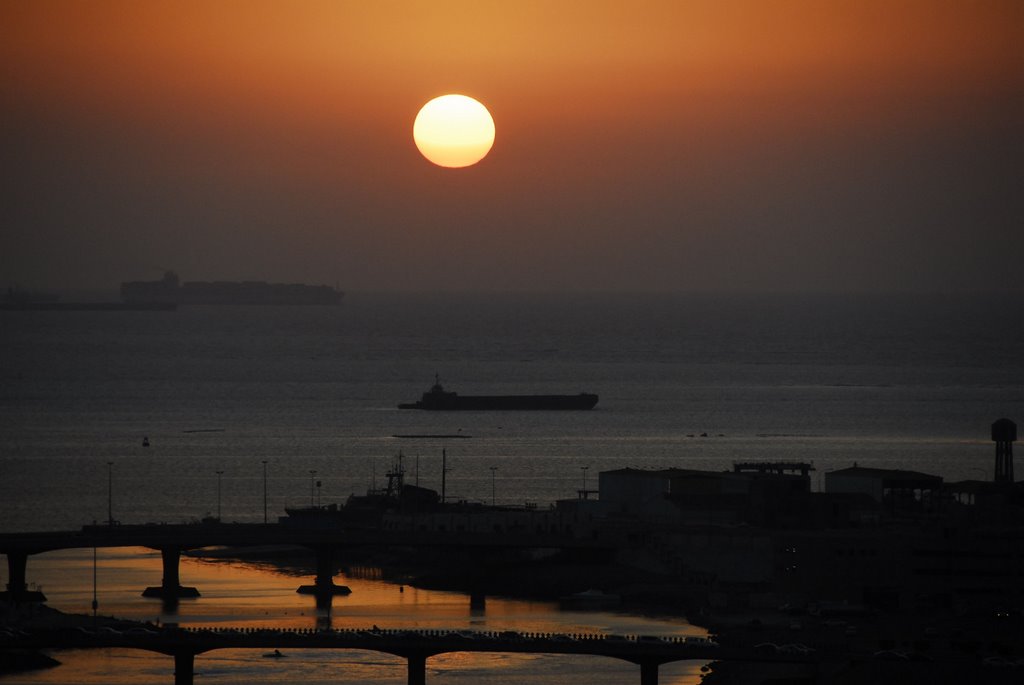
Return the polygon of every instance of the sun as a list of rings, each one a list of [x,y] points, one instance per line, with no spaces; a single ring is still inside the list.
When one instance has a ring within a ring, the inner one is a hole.
[[[430,100],[420,109],[413,126],[413,136],[416,146],[425,158],[436,165],[449,168],[467,167],[477,163],[487,155],[494,143],[495,129],[493,119],[485,106],[473,98],[458,94],[446,94]]]

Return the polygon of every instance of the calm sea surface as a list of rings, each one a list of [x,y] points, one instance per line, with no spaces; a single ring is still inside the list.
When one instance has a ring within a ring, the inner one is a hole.
[[[409,480],[440,490],[442,448],[448,453],[448,498],[544,505],[595,485],[598,472],[622,467],[727,469],[738,460],[797,460],[813,462],[815,481],[826,471],[854,464],[920,470],[952,480],[991,477],[994,462],[988,426],[1001,415],[1024,422],[1024,324],[1021,298],[897,296],[824,297],[351,295],[332,308],[184,307],[175,312],[0,312],[0,530],[70,529],[107,518],[109,493],[115,519],[128,523],[193,520],[217,511],[219,470],[221,514],[225,520],[262,521],[264,459],[271,520],[290,505],[336,502],[381,482],[396,453],[405,454]],[[397,410],[396,403],[413,401],[432,384],[436,372],[447,388],[464,394],[599,393],[601,402],[591,412],[441,413]],[[462,439],[401,439],[408,434],[462,434]],[[484,670],[448,678],[484,682]]]

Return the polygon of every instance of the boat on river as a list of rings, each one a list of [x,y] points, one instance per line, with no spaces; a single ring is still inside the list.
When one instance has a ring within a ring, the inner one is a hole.
[[[607,593],[597,589],[588,589],[588,590],[560,597],[560,601],[563,605],[574,608],[585,608],[594,609],[610,607],[619,604],[620,600],[620,595]]]
[[[460,410],[477,411],[530,410],[590,410],[598,403],[598,395],[589,393],[581,393],[574,395],[460,395],[456,392],[445,390],[437,377],[435,383],[429,391],[423,393],[419,401],[412,403],[402,403],[397,406],[401,409],[415,409],[439,411],[455,411]]]

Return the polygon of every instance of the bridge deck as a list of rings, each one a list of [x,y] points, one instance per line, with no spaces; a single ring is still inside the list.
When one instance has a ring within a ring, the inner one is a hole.
[[[705,639],[645,636],[610,636],[606,634],[581,634],[427,630],[336,629],[332,630],[295,629],[267,629],[133,628],[123,631],[107,628],[79,628],[42,629],[0,639],[0,648],[134,648],[169,654],[184,652],[198,654],[217,649],[269,649],[280,648],[303,649],[353,649],[377,651],[403,656],[415,655],[428,656],[451,652],[507,652],[590,655],[617,658],[636,663],[646,662],[663,663],[682,660],[737,660],[766,662],[809,663],[817,661],[813,653],[768,653],[750,648],[724,647]]]
[[[344,526],[320,528],[285,524],[201,523],[192,524],[91,525],[75,531],[0,533],[0,553],[21,553],[34,554],[61,549],[97,547],[147,547],[157,549],[170,546],[187,549],[215,546],[253,546],[288,544],[308,546],[328,545],[345,546],[389,545],[398,546],[449,546],[503,548],[561,548],[608,549],[615,546],[610,540],[578,538],[567,532],[543,532],[507,531],[498,536],[490,532],[468,531],[449,531],[393,530]]]

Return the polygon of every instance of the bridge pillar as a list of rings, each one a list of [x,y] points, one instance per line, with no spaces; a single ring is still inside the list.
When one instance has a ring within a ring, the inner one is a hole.
[[[426,655],[415,654],[407,655],[408,669],[408,677],[407,681],[408,685],[425,685]]]
[[[336,595],[347,595],[351,593],[351,589],[347,586],[334,584],[333,579],[335,571],[334,547],[327,545],[313,547],[316,557],[316,577],[313,585],[302,585],[296,591],[301,594],[311,594],[316,596],[318,601],[318,607],[324,602],[328,607],[330,602],[326,600]]]
[[[0,593],[0,596],[12,602],[22,602],[26,601],[37,602],[45,602],[46,598],[41,591],[30,591],[27,588],[26,575],[28,552],[7,552],[8,572],[9,581],[5,592]]]
[[[658,683],[659,662],[644,661],[640,663],[641,673],[641,685],[657,685]]]
[[[141,595],[145,597],[160,598],[167,600],[185,597],[199,597],[201,593],[194,587],[184,587],[180,585],[179,567],[181,548],[174,546],[160,548],[162,558],[163,570],[162,582],[160,586],[147,587]]]
[[[193,685],[194,675],[194,653],[186,651],[184,652],[175,652],[174,657],[175,668],[174,675],[174,681],[175,685]]]

